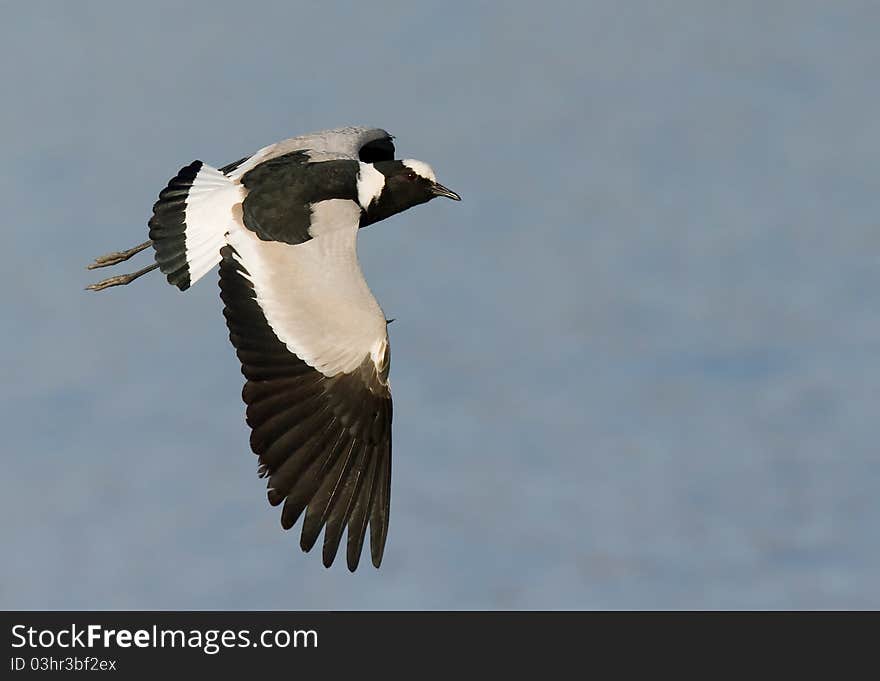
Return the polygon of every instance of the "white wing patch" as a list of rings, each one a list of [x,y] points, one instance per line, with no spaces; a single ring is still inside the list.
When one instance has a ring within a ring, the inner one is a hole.
[[[254,287],[257,302],[276,336],[292,353],[328,377],[355,370],[367,356],[382,357],[387,339],[385,316],[368,287],[357,260],[356,243],[361,208],[353,200],[334,199],[314,204],[311,231],[315,238],[297,245],[262,240],[238,223],[227,238]]]
[[[221,261],[220,250],[226,243],[225,234],[229,232],[235,222],[234,207],[244,199],[244,191],[242,186],[233,182],[221,172],[207,165],[203,165],[196,176],[186,198],[185,225],[185,244],[190,283],[193,284]]]

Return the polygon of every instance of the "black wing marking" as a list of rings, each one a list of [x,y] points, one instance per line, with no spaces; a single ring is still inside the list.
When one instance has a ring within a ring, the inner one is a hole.
[[[390,356],[387,352],[379,371],[368,356],[354,372],[328,378],[299,359],[275,336],[256,300],[253,286],[230,246],[222,248],[220,287],[228,328],[246,380],[242,396],[247,405],[247,422],[252,429],[251,448],[259,456],[261,476],[268,476],[268,501],[274,506],[284,502],[281,519],[282,526],[289,530],[305,510],[300,547],[309,552],[324,527],[323,564],[329,568],[335,557],[343,530],[348,529],[347,566],[353,572],[357,567],[368,524],[370,529],[372,563],[380,567],[388,529],[390,496],[392,403],[387,381]]]
[[[246,156],[239,159],[218,169],[219,171],[226,175],[230,174],[250,158],[250,156]]]
[[[344,199],[357,200],[357,176],[359,171],[358,162],[350,160],[338,160],[310,162],[306,151],[297,151],[264,161],[243,175],[240,182],[249,190],[242,206],[244,225],[263,240],[297,244],[311,239],[309,231],[312,204],[329,199]]]
[[[186,200],[190,189],[203,164],[198,160],[181,169],[178,173],[159,194],[159,198],[153,207],[153,214],[149,221],[149,236],[153,243],[156,261],[167,278],[168,282],[185,291],[190,285],[190,277],[186,254],[185,220],[186,208]]]
[[[359,151],[359,160],[366,163],[375,163],[381,161],[387,161],[394,160],[395,153],[395,149],[392,136],[388,135],[368,142],[362,146]]]

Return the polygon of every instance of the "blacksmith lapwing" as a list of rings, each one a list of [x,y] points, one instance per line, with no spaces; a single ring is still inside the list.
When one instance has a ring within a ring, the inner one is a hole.
[[[156,263],[133,273],[113,277],[87,287],[93,291],[128,283],[157,268],[183,292],[219,263],[221,294],[231,342],[235,348],[246,380],[243,392],[252,451],[259,457],[259,474],[268,478],[268,500],[273,506],[283,503],[281,525],[289,530],[305,511],[300,544],[308,552],[324,529],[323,564],[332,565],[343,531],[347,527],[347,565],[355,571],[369,524],[372,563],[379,568],[387,537],[390,503],[392,402],[389,381],[390,353],[386,318],[362,275],[356,252],[357,230],[438,196],[459,200],[460,196],[437,182],[432,168],[419,160],[396,160],[392,135],[381,129],[349,127],[284,140],[218,169],[197,160],[181,169],[160,194],[149,223],[149,242],[96,259],[89,269],[117,264],[152,246]]]

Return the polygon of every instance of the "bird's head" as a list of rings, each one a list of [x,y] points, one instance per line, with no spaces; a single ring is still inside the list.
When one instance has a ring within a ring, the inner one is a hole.
[[[365,226],[440,196],[460,201],[461,197],[455,192],[438,183],[434,172],[428,164],[414,159],[382,161],[371,164],[380,175],[375,175],[372,179],[362,178],[363,182],[371,182],[371,190],[367,201],[362,202],[365,207],[360,226]]]

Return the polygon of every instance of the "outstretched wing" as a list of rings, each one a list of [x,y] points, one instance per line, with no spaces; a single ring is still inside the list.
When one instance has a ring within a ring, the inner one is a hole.
[[[334,160],[357,160],[367,163],[374,163],[378,161],[389,161],[394,159],[395,151],[393,136],[383,129],[360,127],[344,127],[300,136],[280,141],[261,149],[251,156],[225,167],[224,172],[233,179],[237,179],[264,162],[294,152],[304,152],[311,162]]]
[[[343,531],[347,526],[347,565],[355,571],[369,524],[372,564],[380,566],[387,534],[390,502],[392,404],[388,378],[390,356],[385,317],[365,282],[357,260],[356,241],[360,208],[354,201],[333,198],[313,206],[313,238],[295,245],[262,240],[242,223],[231,231],[221,252],[220,284],[230,336],[247,379],[243,391],[253,451],[259,456],[261,475],[268,476],[268,501],[273,505],[284,504],[280,523],[288,530],[305,510],[300,547],[309,552],[324,527],[323,564],[332,565]]]

